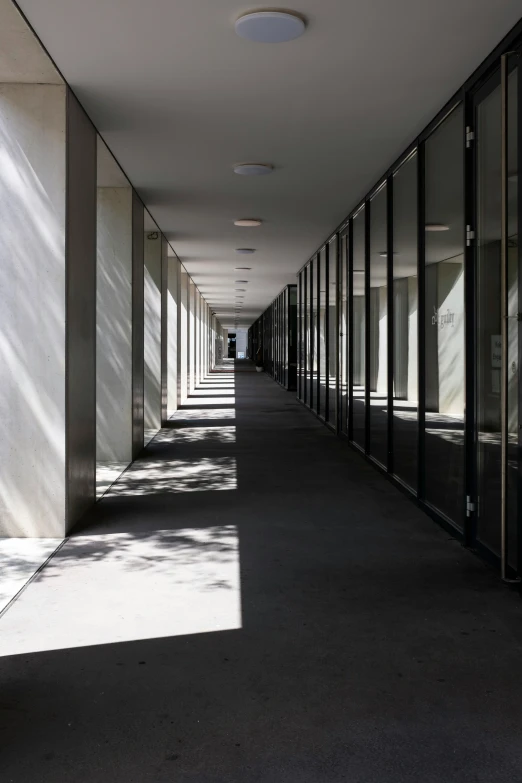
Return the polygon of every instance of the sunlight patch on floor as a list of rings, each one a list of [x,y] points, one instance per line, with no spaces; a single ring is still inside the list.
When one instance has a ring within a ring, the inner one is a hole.
[[[181,427],[177,429],[163,430],[156,436],[155,443],[175,443],[179,445],[191,443],[205,443],[212,444],[217,443],[230,444],[236,442],[236,430],[235,426],[220,426],[216,427]]]
[[[241,609],[238,530],[234,525],[213,527],[76,537],[69,540],[0,619],[0,655],[4,656],[44,651],[229,630],[241,628]]]
[[[156,463],[145,460],[137,460],[109,490],[104,497],[139,496],[154,494],[237,490],[237,470],[236,459],[232,457],[220,457],[218,458],[202,458],[194,460],[162,460]]]
[[[110,487],[119,477],[123,473],[130,463],[128,462],[116,462],[105,461],[96,463],[96,495],[98,499],[101,498]]]
[[[7,605],[51,555],[63,541],[59,538],[40,539],[28,538],[1,538],[0,543],[0,612],[4,609]]]

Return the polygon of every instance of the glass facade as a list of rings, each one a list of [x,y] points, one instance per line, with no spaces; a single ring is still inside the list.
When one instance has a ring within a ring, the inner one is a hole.
[[[298,398],[423,503],[438,520],[460,538],[500,564],[505,578],[518,573],[522,537],[519,530],[522,518],[518,489],[522,433],[519,375],[520,278],[518,161],[522,139],[518,132],[519,56],[511,51],[490,59],[475,82],[468,83],[388,172],[298,275],[299,305]]]
[[[258,352],[261,347],[263,369],[286,389],[296,390],[298,386],[298,377],[302,380],[304,376],[304,366],[300,362],[298,375],[298,327],[300,338],[300,346],[304,345],[305,324],[303,318],[304,303],[299,300],[299,307],[300,315],[298,320],[298,285],[288,285],[279,295],[270,306],[257,320],[250,328],[248,334],[248,350],[249,358],[257,361]],[[304,279],[299,284],[300,289],[305,284]]]

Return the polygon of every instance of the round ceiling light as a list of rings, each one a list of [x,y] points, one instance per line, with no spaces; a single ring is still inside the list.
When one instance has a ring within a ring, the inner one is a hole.
[[[430,223],[425,225],[425,230],[428,232],[440,232],[447,231],[449,230],[449,226],[445,224],[435,223]]]
[[[252,254],[256,252],[255,249],[251,248],[238,248],[234,251],[239,254]]]
[[[247,13],[239,18],[235,24],[236,33],[241,37],[252,42],[265,43],[279,43],[291,41],[301,36],[306,28],[305,21],[295,13],[284,11],[262,11]]]
[[[273,170],[273,166],[268,164],[254,163],[245,163],[241,164],[234,165],[234,173],[245,176],[259,176],[271,174]]]
[[[241,219],[234,221],[234,225],[240,227],[257,227],[261,225],[262,221],[258,219]]]

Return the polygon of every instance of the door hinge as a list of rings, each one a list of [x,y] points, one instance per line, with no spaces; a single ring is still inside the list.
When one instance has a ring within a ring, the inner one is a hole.
[[[472,242],[475,238],[475,231],[473,230],[472,229],[470,225],[466,225],[466,244],[468,247],[471,246]]]
[[[466,126],[466,148],[470,148],[472,141],[474,141],[475,137],[474,131],[472,130],[470,126]]]
[[[471,501],[471,496],[468,495],[466,499],[466,517],[470,517],[472,513],[474,513],[476,508],[475,503]]]

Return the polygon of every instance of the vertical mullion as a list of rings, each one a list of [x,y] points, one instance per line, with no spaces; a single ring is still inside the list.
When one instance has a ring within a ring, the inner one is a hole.
[[[394,234],[393,211],[393,174],[387,179],[387,365],[388,373],[387,384],[388,408],[387,431],[388,438],[387,467],[389,473],[394,474],[393,421],[393,399],[394,377],[394,328],[394,301],[393,294]]]
[[[522,450],[522,384],[519,371],[518,394],[518,455],[517,480],[517,571],[520,576],[522,568],[522,462],[521,458]],[[518,246],[518,312],[522,311],[522,244],[520,240],[520,232],[522,225],[522,176],[519,174],[517,188],[517,224]],[[522,79],[521,58],[519,54],[517,68],[517,171],[520,170],[522,159]],[[518,368],[522,367],[522,322],[518,321]]]
[[[328,315],[329,301],[329,243],[327,243],[325,247],[324,261],[325,265],[325,300],[324,323],[324,332],[325,370],[325,387],[324,394],[325,394],[324,411],[325,421],[329,421],[329,339],[329,319]]]
[[[365,254],[365,398],[365,439],[364,450],[367,455],[370,451],[370,382],[371,374],[370,361],[371,357],[370,342],[370,320],[371,316],[370,297],[370,246],[371,214],[371,201],[367,200],[365,206],[365,246],[364,250]]]
[[[464,263],[465,319],[465,424],[464,428],[465,444],[465,495],[477,499],[476,425],[476,359],[476,309],[478,301],[476,297],[476,247],[475,242],[468,248],[465,242]],[[476,142],[466,149],[465,130],[467,126],[475,129],[475,108],[473,99],[467,95],[464,104],[464,202],[465,225],[471,225],[477,229],[476,194]],[[470,547],[474,545],[476,538],[476,514],[467,517],[465,505],[463,510],[464,522],[464,544]]]
[[[341,324],[340,311],[340,234],[337,234],[336,243],[336,256],[335,261],[336,277],[335,304],[336,310],[335,333],[335,350],[336,378],[335,401],[335,425],[336,433],[340,432],[340,360],[340,328]]]
[[[353,312],[353,290],[354,292],[353,280],[353,218],[350,218],[348,236],[347,259],[347,264],[348,278],[347,282],[348,314],[347,364],[348,404],[348,414],[347,429],[349,441],[353,441],[353,327],[354,323]]]
[[[321,259],[321,253],[319,252],[316,257],[316,284],[317,288],[316,293],[316,317],[315,321],[316,343],[317,382],[316,391],[316,402],[315,409],[318,415],[320,411],[320,397],[321,393],[320,384],[320,315],[320,281]]]
[[[418,293],[418,441],[417,445],[418,451],[418,467],[417,494],[420,499],[425,499],[425,331],[426,327],[425,320],[425,143],[419,144],[418,155],[417,185],[418,257],[417,261]]]
[[[304,270],[304,296],[303,300],[304,304],[304,320],[303,324],[304,328],[303,341],[304,348],[303,357],[303,362],[304,372],[303,381],[304,383],[302,399],[306,404],[308,397],[309,359],[308,360],[309,346],[309,329],[308,296],[308,265]]]

